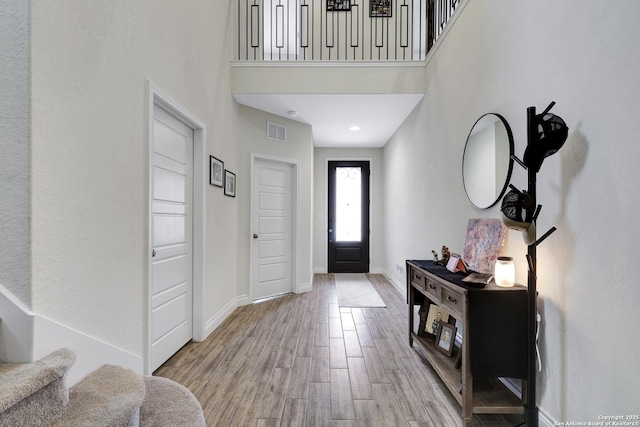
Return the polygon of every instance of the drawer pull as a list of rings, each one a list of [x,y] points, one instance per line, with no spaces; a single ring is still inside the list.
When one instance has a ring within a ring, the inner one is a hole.
[[[418,274],[416,274],[415,277],[417,280],[422,280],[422,276],[421,276]]]
[[[457,301],[456,298],[453,298],[449,295],[448,294],[446,299],[451,302],[455,302]]]
[[[435,291],[436,288],[437,287],[431,284],[429,284],[429,287],[430,289],[434,289]]]

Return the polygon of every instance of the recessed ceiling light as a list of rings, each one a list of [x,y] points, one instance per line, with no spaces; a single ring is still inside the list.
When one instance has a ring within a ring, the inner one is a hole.
[[[353,131],[357,131],[360,130],[360,127],[356,125],[354,125],[350,127],[349,130]]]

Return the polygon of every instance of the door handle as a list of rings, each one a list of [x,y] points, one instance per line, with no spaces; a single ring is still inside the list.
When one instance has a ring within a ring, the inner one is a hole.
[[[154,249],[152,249],[152,257],[155,257],[156,255],[156,250]]]
[[[329,233],[333,232],[333,229],[329,229],[329,231],[328,229]]]
[[[260,236],[258,234],[254,233],[253,236],[254,239],[256,239]]]

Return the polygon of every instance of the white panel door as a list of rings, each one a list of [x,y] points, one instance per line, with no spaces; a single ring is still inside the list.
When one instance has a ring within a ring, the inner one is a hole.
[[[253,173],[253,258],[252,263],[253,273],[252,296],[253,300],[291,292],[293,289],[292,267],[293,211],[293,166],[278,162],[255,159]]]
[[[151,185],[152,221],[151,312],[151,371],[155,370],[192,338],[192,230],[193,130],[157,106],[154,106],[152,149],[152,180]]]

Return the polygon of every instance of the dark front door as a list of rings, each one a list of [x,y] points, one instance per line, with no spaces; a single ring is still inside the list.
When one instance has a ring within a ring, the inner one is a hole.
[[[370,167],[368,161],[329,161],[328,194],[329,192],[328,209],[328,272],[333,273],[356,273],[369,272],[369,193]]]

